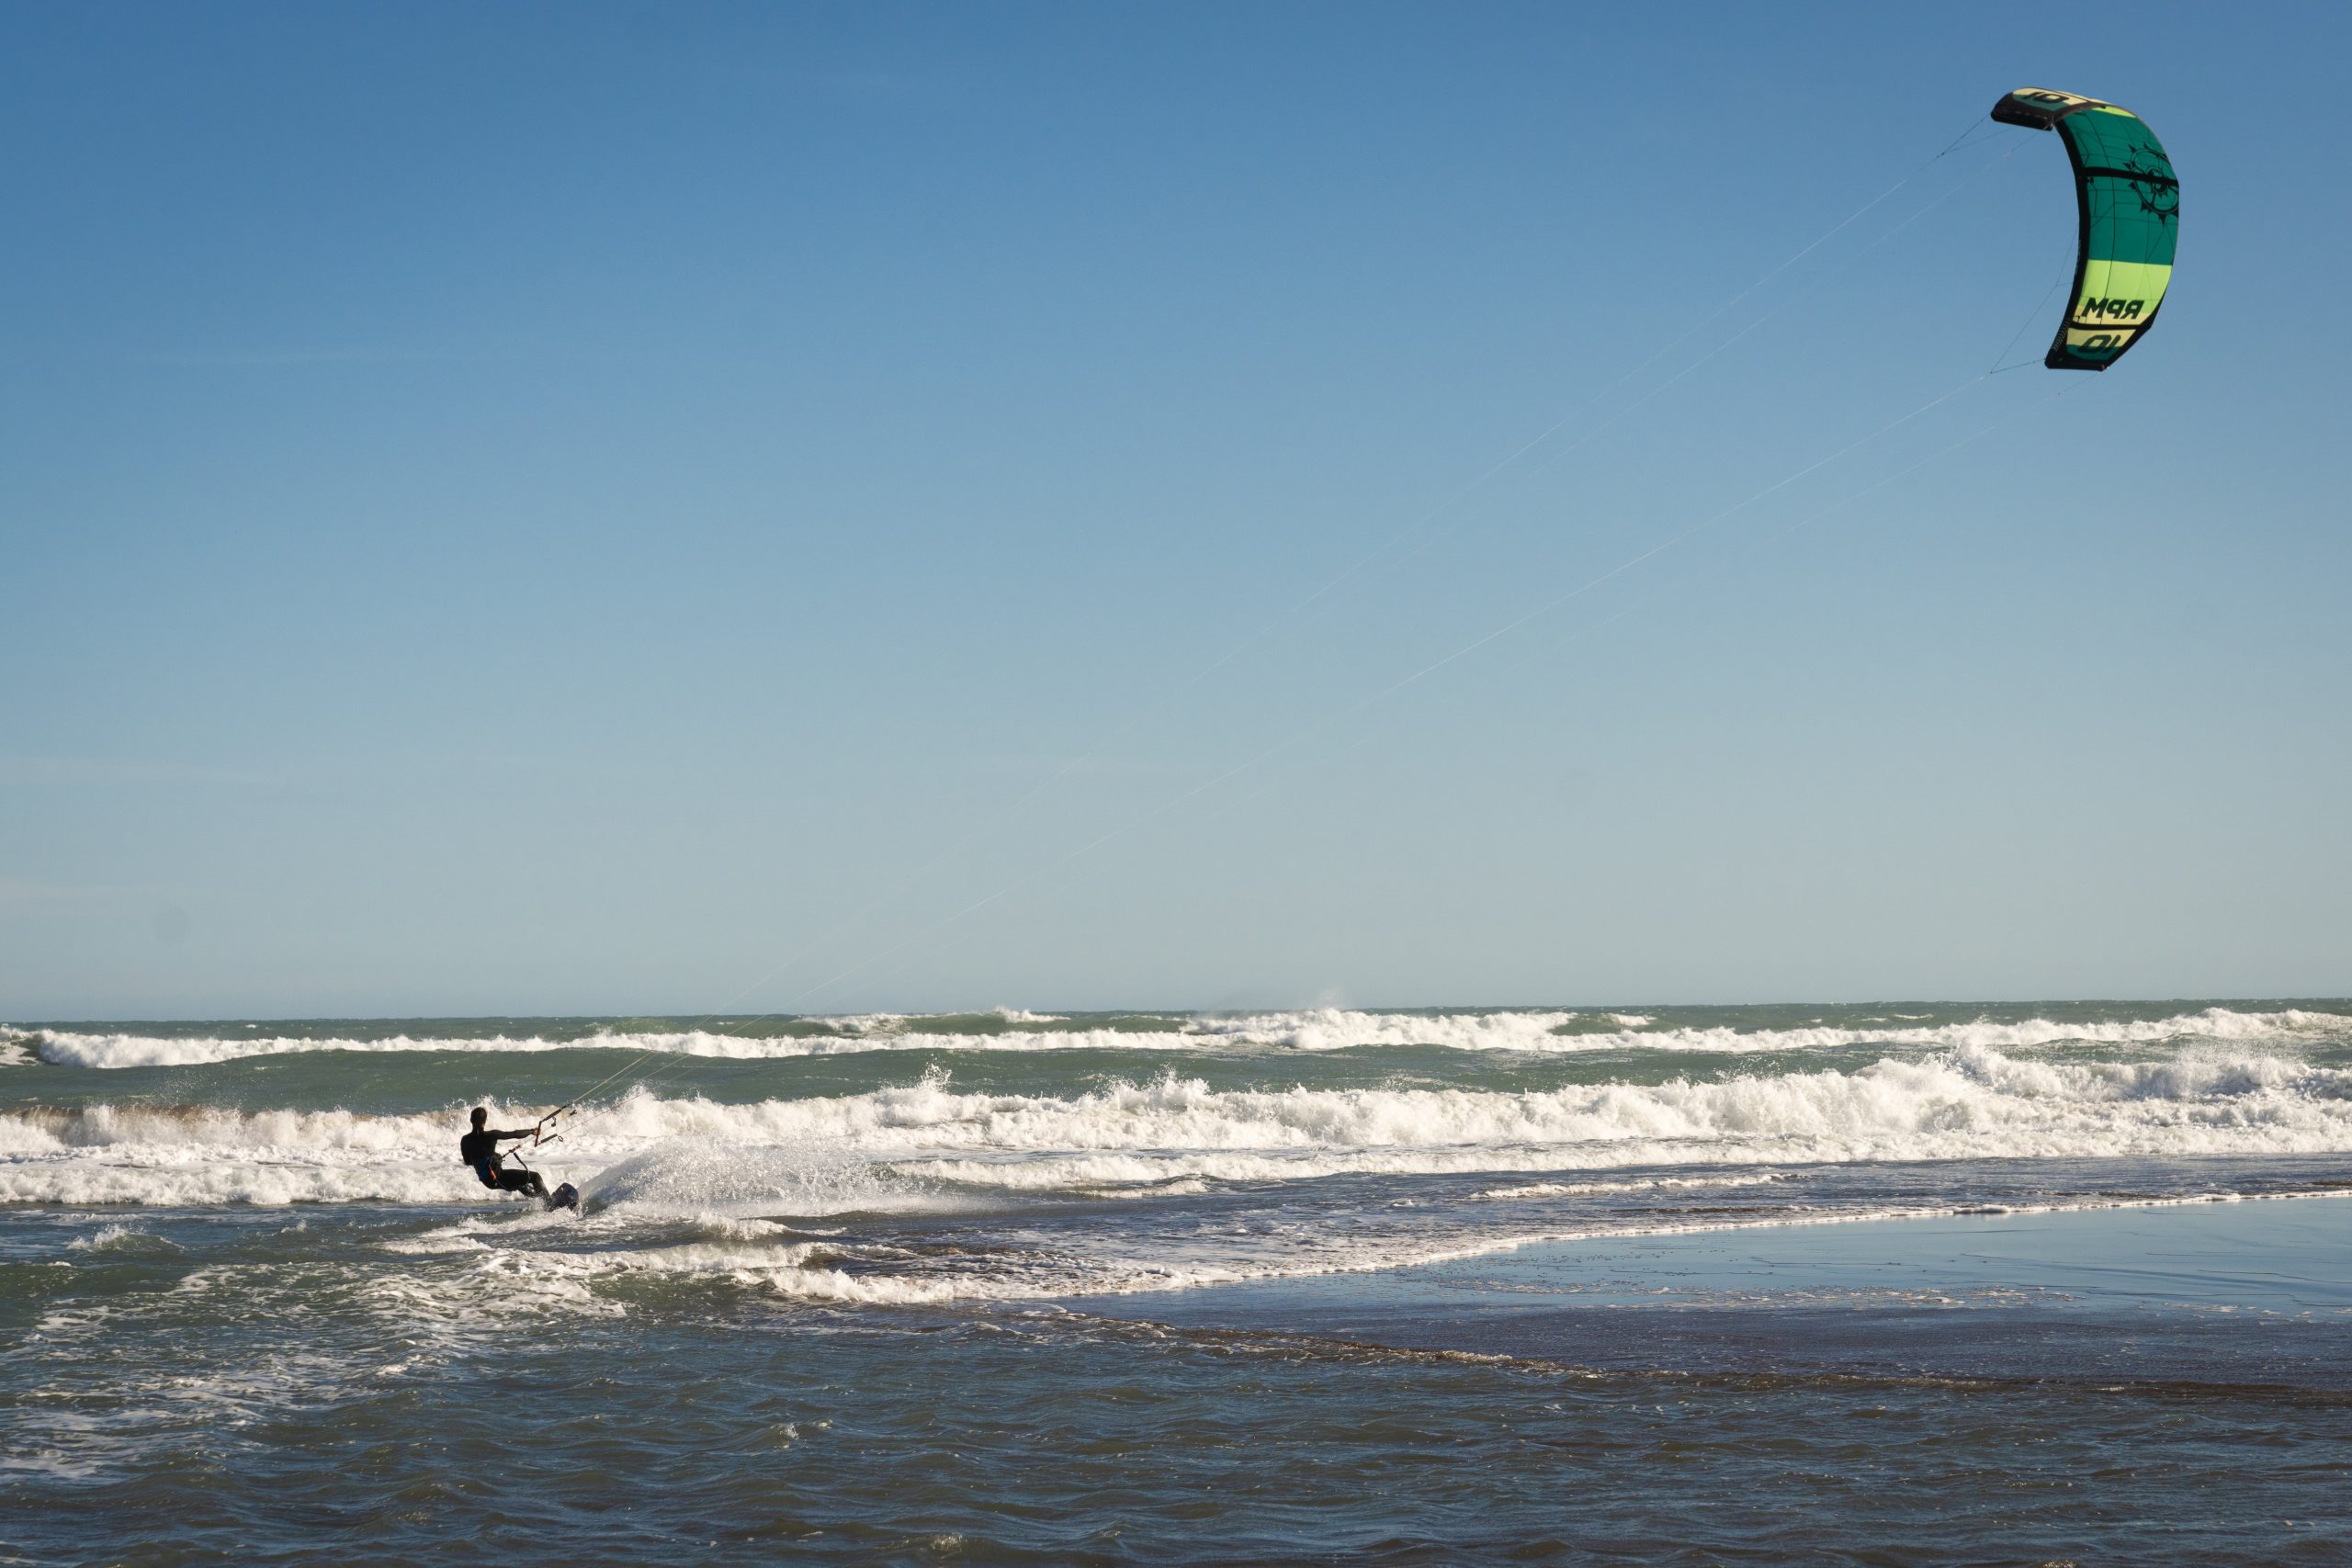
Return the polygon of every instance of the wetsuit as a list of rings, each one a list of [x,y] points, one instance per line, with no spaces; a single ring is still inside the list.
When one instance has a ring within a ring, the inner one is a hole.
[[[471,1167],[485,1187],[503,1191],[514,1191],[545,1198],[546,1187],[537,1173],[528,1170],[508,1171],[501,1168],[501,1156],[495,1145],[500,1141],[529,1137],[532,1130],[503,1131],[487,1128],[464,1134],[460,1141],[461,1159]]]

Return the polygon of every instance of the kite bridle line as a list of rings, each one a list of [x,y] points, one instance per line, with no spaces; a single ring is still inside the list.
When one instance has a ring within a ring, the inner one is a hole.
[[[2040,361],[2025,361],[2005,366],[2001,362],[2006,359],[2039,319],[2052,296],[2071,281],[2072,261],[2070,256],[2064,266],[2045,289],[2032,310],[1994,361],[1994,367],[1986,374],[1998,374],[2040,364]]]

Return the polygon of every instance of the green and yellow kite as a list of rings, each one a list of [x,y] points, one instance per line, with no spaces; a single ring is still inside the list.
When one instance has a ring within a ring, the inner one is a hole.
[[[2022,88],[2002,97],[1990,113],[1996,122],[2059,132],[2066,144],[2076,180],[2080,229],[2072,303],[2043,361],[2052,369],[2105,370],[2151,328],[2170,282],[2177,238],[2179,188],[2170,160],[2148,125],[2130,111],[2099,100],[2044,89]]]

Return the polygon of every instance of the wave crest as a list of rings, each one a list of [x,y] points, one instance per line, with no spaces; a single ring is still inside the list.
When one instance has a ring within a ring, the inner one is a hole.
[[[20,1056],[27,1047],[51,1065],[102,1069],[210,1065],[256,1056],[337,1052],[367,1054],[509,1054],[584,1049],[735,1060],[764,1060],[886,1051],[1209,1053],[1240,1051],[1326,1051],[1409,1047],[1553,1054],[1640,1052],[1750,1055],[1885,1046],[2015,1051],[2062,1045],[2162,1045],[2191,1041],[2238,1043],[2352,1038],[2352,1016],[2299,1009],[2248,1012],[2217,1006],[2154,1020],[2062,1021],[2039,1018],[1914,1024],[1892,1019],[1879,1023],[1746,1029],[1726,1025],[1661,1028],[1647,1015],[1548,1010],[1391,1013],[1330,1009],[1237,1015],[1117,1019],[1097,1023],[1004,1007],[985,1014],[919,1016],[890,1014],[785,1021],[748,1033],[707,1030],[628,1030],[551,1038],[537,1035],[340,1037],[272,1035],[169,1036],[50,1030],[8,1034]]]

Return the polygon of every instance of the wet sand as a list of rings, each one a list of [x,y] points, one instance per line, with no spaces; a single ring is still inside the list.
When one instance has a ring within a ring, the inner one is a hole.
[[[2352,1203],[2322,1198],[1782,1224],[1530,1245],[1511,1251],[1388,1271],[1239,1284],[1082,1303],[1092,1314],[1202,1329],[1328,1337],[1393,1348],[1506,1357],[1603,1370],[1765,1376],[1781,1375],[2271,1387],[2330,1400],[2352,1395]]]

